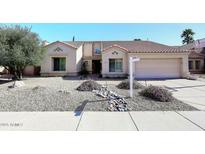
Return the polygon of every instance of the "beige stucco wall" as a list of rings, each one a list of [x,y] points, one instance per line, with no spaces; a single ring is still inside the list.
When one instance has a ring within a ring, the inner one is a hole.
[[[102,53],[102,73],[103,77],[123,77],[127,75],[128,71],[128,62],[127,53],[123,50],[119,48],[114,47],[110,49],[109,49]],[[123,59],[123,71],[121,72],[109,72],[109,59]],[[113,51],[117,51],[118,54],[112,54]]]
[[[81,49],[77,49],[77,52],[76,49],[67,45],[57,42],[59,43],[55,43],[46,47],[47,52],[46,53],[42,62],[41,63],[41,75],[44,76],[50,76],[69,75],[74,76],[72,75],[77,75],[79,66],[78,63],[79,63],[81,58],[82,58],[82,47]],[[66,70],[64,71],[53,71],[53,59],[51,59],[55,57],[65,57],[66,59]],[[53,51],[58,47],[59,47],[64,51]]]
[[[114,47],[112,48],[111,48],[102,53],[102,73],[103,77],[127,76],[125,75],[129,74],[129,57],[132,56],[136,56],[142,59],[154,59],[152,58],[160,59],[160,58],[164,59],[171,58],[175,58],[180,59],[181,63],[180,69],[181,71],[181,77],[184,77],[188,75],[189,74],[188,65],[188,53],[128,53],[120,48]],[[111,72],[109,72],[109,59],[111,58],[122,58],[123,60],[123,72],[119,73]],[[118,53],[118,55],[113,55],[112,53],[113,51],[117,51]]]
[[[83,54],[83,49],[82,44],[76,51],[76,69],[78,73],[81,69],[82,60]]]
[[[85,44],[84,42],[83,49],[84,47],[83,52],[83,58],[90,57],[92,56],[92,52],[93,46],[92,45],[93,43],[86,42]]]
[[[92,64],[93,52],[92,54],[93,50],[93,43],[89,42],[85,42],[87,43],[84,43],[83,48],[83,60],[86,61],[87,61],[87,69],[91,74],[92,70]]]

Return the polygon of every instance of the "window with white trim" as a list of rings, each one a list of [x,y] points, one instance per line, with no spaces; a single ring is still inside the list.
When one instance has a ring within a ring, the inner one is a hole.
[[[53,71],[65,71],[66,69],[66,58],[64,57],[61,58],[60,56],[60,58],[56,57],[54,58],[53,59]]]
[[[121,59],[109,59],[109,72],[123,72],[123,67],[122,69],[123,65],[123,60]]]

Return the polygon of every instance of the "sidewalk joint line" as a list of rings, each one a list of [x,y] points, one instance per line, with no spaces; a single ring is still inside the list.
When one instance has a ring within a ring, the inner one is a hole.
[[[79,126],[83,115],[84,113],[84,111],[82,111],[81,114],[81,116],[79,120],[78,124],[76,128],[76,131],[78,131]]]
[[[139,130],[132,116],[131,115],[131,114],[128,110],[128,113],[131,119],[135,126],[137,130],[138,132]]]
[[[176,111],[174,111],[185,119],[192,123],[193,124],[200,128],[204,131],[205,131],[205,129],[199,125],[188,118]]]

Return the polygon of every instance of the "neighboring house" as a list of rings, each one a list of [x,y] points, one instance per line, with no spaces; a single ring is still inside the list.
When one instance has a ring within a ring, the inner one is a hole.
[[[40,74],[40,66],[27,66],[23,71],[23,75],[26,76],[39,76]],[[10,75],[9,71],[4,68],[5,67],[0,66],[0,75],[2,75],[3,74],[8,76],[9,75]]]
[[[3,74],[5,69],[3,68],[5,67],[0,66],[0,75]]]
[[[90,73],[96,74],[101,73],[103,77],[126,77],[129,73],[129,56],[135,56],[140,58],[140,61],[133,65],[135,78],[178,78],[187,76],[189,73],[188,64],[188,60],[189,50],[178,47],[173,47],[149,41],[83,41],[77,41],[73,42],[65,41],[58,41],[45,45],[47,52],[41,64],[41,76],[77,76],[81,68],[82,62],[85,62]]]
[[[199,39],[201,40],[197,40],[192,43],[182,46],[183,50],[184,49],[190,50],[189,59],[189,69],[190,73],[204,73],[205,71],[205,39]]]
[[[8,74],[8,71],[2,66],[0,66],[0,75],[4,74]]]
[[[40,66],[29,66],[25,67],[25,69],[23,71],[23,75],[26,76],[39,76],[40,74]]]

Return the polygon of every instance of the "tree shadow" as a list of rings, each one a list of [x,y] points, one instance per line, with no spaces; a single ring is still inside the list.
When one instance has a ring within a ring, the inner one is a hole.
[[[11,82],[13,80],[10,80],[0,79],[0,85],[3,84],[5,84]]]
[[[88,102],[88,100],[84,100],[86,101],[81,102],[81,104],[74,110],[75,116],[80,116],[85,107]]]

